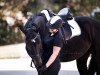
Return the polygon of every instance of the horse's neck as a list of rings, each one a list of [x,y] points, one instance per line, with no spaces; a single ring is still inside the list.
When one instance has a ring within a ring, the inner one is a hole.
[[[39,16],[36,18],[39,18],[35,21],[37,22],[39,32],[42,37],[45,32],[46,25],[47,21],[45,17],[43,16]]]

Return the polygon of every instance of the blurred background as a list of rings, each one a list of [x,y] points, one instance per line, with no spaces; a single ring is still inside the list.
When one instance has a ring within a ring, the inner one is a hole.
[[[39,12],[44,9],[49,9],[53,11],[55,12],[53,13],[56,13],[61,9],[65,7],[70,7],[71,10],[74,16],[88,16],[94,18],[99,21],[100,21],[100,0],[0,0],[0,59],[14,59],[25,58],[29,58],[29,57],[26,52],[25,48],[24,37],[23,33],[15,26],[18,25],[24,25],[30,16],[38,12]]]

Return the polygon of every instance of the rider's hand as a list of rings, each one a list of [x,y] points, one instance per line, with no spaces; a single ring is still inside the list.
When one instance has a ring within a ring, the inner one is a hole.
[[[39,66],[38,70],[44,71],[48,70],[47,69],[46,65],[44,65],[40,67]]]

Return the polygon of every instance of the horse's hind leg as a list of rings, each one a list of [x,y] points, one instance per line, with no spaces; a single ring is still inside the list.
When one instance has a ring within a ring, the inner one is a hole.
[[[99,54],[96,58],[96,68],[95,66],[96,70],[96,75],[100,75],[100,56]]]
[[[91,58],[90,63],[88,67],[88,75],[95,75],[95,69],[96,65],[95,67],[95,61],[93,57],[93,55],[91,55]]]
[[[88,75],[87,66],[87,60],[90,54],[90,52],[87,52],[85,55],[76,60],[78,70],[80,75]]]

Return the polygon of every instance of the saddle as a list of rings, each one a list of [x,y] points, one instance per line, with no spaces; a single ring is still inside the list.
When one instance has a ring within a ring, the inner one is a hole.
[[[81,29],[77,22],[76,22],[74,18],[72,20],[68,20],[68,21],[63,23],[63,25],[61,29],[61,33],[63,37],[63,39],[65,42],[69,39],[73,38],[73,37],[81,35]]]
[[[59,15],[65,23],[67,23],[67,24],[64,24],[64,26],[63,27],[65,30],[63,30],[64,32],[63,33],[65,32],[65,37],[67,41],[70,38],[74,37],[74,36],[77,36],[81,34],[81,30],[77,22],[75,20],[70,9],[70,8],[67,7],[60,10],[57,15]],[[67,29],[66,27],[68,27]],[[66,33],[67,31],[68,33]],[[66,26],[67,25],[67,26]],[[66,27],[65,26],[66,26]],[[70,30],[71,29],[71,30]]]

